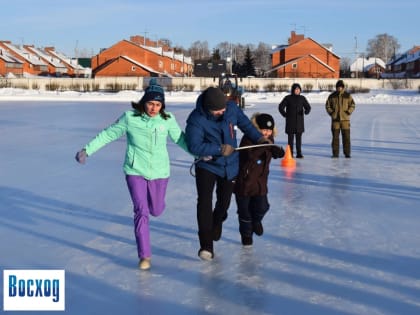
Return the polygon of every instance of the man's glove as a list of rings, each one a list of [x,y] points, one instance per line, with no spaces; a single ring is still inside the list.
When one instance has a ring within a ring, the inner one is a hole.
[[[222,144],[221,147],[221,154],[224,156],[228,156],[232,154],[235,150],[236,149],[232,146],[228,144]]]
[[[75,157],[76,161],[82,164],[85,164],[86,163],[86,159],[88,156],[85,149],[83,149],[78,152],[77,153]]]
[[[275,159],[284,157],[285,153],[283,148],[280,146],[274,146],[271,148],[272,156]]]
[[[257,144],[273,144],[273,143],[270,139],[266,138],[264,136],[262,137],[259,139],[258,138]]]

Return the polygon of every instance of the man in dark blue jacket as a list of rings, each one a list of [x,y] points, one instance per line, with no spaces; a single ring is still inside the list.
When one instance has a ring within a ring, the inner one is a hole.
[[[188,117],[185,133],[189,151],[196,156],[202,157],[195,162],[195,174],[198,199],[197,204],[198,233],[200,244],[199,257],[204,260],[212,260],[214,256],[213,241],[218,241],[222,233],[222,223],[227,217],[227,211],[229,207],[233,190],[235,178],[239,170],[239,155],[234,149],[238,147],[236,133],[238,128],[255,143],[270,143],[253,125],[250,120],[236,104],[232,101],[227,102],[225,96],[220,88],[209,87],[198,97],[195,108]],[[213,190],[216,185],[216,203],[213,212]]]

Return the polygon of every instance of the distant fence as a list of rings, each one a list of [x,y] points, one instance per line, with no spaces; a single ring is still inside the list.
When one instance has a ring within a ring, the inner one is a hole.
[[[96,91],[142,90],[147,86],[150,79],[149,77],[111,77],[89,78],[37,78],[0,78],[0,88],[10,87],[28,89],[51,90]],[[302,86],[303,90],[310,91],[316,91],[331,90],[335,88],[336,79],[290,78],[286,79],[268,78],[241,78],[239,84],[246,91],[258,92],[281,91],[289,91],[292,83],[298,83]],[[344,81],[347,87],[359,89],[395,89],[420,90],[420,79],[403,79],[399,78],[385,79],[357,78],[345,78]],[[167,90],[174,91],[200,91],[210,86],[218,86],[218,78],[192,77],[176,77],[172,78],[160,77],[156,80]]]

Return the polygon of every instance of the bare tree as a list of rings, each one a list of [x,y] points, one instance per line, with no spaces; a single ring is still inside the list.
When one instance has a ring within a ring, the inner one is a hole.
[[[350,77],[351,73],[350,71],[350,67],[352,62],[350,58],[349,57],[345,57],[340,59],[340,77]]]
[[[227,57],[231,57],[233,63],[238,66],[245,63],[247,54],[247,49],[252,54],[255,67],[257,71],[257,75],[260,75],[271,68],[271,46],[268,44],[260,42],[257,48],[255,45],[251,44],[244,45],[239,43],[235,44],[227,42],[220,42],[216,47],[219,51],[220,55],[222,59],[227,59]]]
[[[345,57],[340,59],[340,69],[344,71],[346,71],[350,70],[351,63],[351,59],[349,57]]]
[[[249,49],[252,51],[253,51],[255,46],[252,44],[248,44],[244,45],[237,43],[239,44],[234,45],[233,58],[235,61],[242,64],[244,62],[246,54],[247,49]]]
[[[369,40],[366,51],[368,57],[379,57],[387,63],[395,54],[399,50],[400,46],[398,40],[394,37],[386,33],[377,35],[375,38]]]
[[[235,62],[239,63],[243,63],[243,62],[245,58],[246,51],[248,47],[253,48],[253,45],[251,44],[246,45],[229,43],[230,42],[221,42],[214,48],[219,49],[220,55],[222,59],[226,59],[227,57],[231,57],[231,59]]]
[[[227,60],[229,56],[233,64],[240,65],[244,64],[247,54],[247,49],[252,54],[257,76],[263,75],[263,73],[271,68],[271,45],[261,42],[257,46],[250,44],[245,45],[238,43],[234,44],[226,41],[216,45],[213,51],[218,51],[218,54],[222,60]],[[207,41],[197,41],[192,44],[187,53],[193,60],[206,59],[212,59],[212,54],[209,49]]]
[[[257,48],[253,52],[256,71],[258,76],[263,74],[272,67],[271,56],[271,46],[268,44],[261,42],[260,41]]]
[[[158,45],[162,46],[166,46],[171,47],[172,45],[172,44],[171,40],[170,40],[166,38],[162,38],[157,41]]]
[[[232,57],[232,54],[233,46],[231,43],[227,42],[222,42],[216,45],[218,46],[214,47],[219,50],[220,55],[221,59],[227,59],[228,57]]]
[[[190,47],[188,50],[189,54],[193,60],[197,60],[206,59],[210,58],[210,52],[207,41],[195,41]]]
[[[77,52],[77,56],[74,57],[83,58],[89,58],[93,56],[94,54],[90,52],[89,51],[87,48],[81,48],[83,49],[78,49]]]
[[[173,48],[174,52],[178,54],[180,53],[185,55],[189,55],[189,51],[187,50],[183,47],[179,45],[175,45]]]

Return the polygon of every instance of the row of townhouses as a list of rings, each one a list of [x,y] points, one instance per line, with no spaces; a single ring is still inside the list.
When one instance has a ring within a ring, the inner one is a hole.
[[[175,51],[165,43],[156,42],[141,36],[131,36],[129,40],[122,40],[108,48],[103,50],[97,55],[92,57],[92,74],[94,77],[113,76],[140,76],[144,77],[165,76],[169,77],[184,76],[193,76],[193,66],[192,59],[180,53],[175,53]]]
[[[415,46],[404,53],[394,56],[392,59],[386,66],[386,71],[382,75],[382,77],[387,78],[420,78],[420,46]]]
[[[91,69],[86,67],[79,65],[76,59],[72,59],[58,52],[52,47],[46,47],[42,49],[37,48],[32,45],[26,45],[18,46],[13,44],[9,41],[0,41],[0,77],[12,78],[16,77],[47,76],[62,77],[91,77]]]
[[[362,77],[365,78],[420,78],[420,46],[415,46],[405,52],[392,57],[387,64],[379,58],[375,57],[371,57],[367,58],[363,57],[359,57],[350,65],[350,76],[354,78]]]
[[[98,55],[92,57],[92,73],[93,77],[106,76],[166,76],[170,77],[179,76],[214,77],[219,75],[223,72],[229,71],[226,61],[197,60],[193,63],[190,57],[174,53],[171,48],[141,36],[133,36],[128,40],[123,40],[106,49],[102,50]],[[318,78],[338,78],[340,74],[340,57],[333,53],[331,48],[321,44],[310,38],[292,32],[287,45],[275,47],[272,51],[272,68],[264,73],[265,76],[284,78],[303,78],[307,77]]]
[[[179,76],[214,77],[228,70],[228,65],[226,61],[197,60],[193,62],[191,58],[174,51],[170,46],[165,43],[153,41],[145,37],[132,35],[129,40],[121,40],[110,47],[102,50],[90,59],[90,67],[83,67],[79,64],[77,59],[73,59],[57,52],[54,47],[36,48],[32,45],[17,46],[8,41],[0,41],[0,77],[50,76],[63,77],[113,77],[117,76],[136,77],[175,77]],[[313,39],[292,31],[287,44],[273,47],[271,54],[271,69],[264,72],[264,76],[282,78],[338,78],[344,74],[353,77],[386,78],[384,77],[409,78],[420,77],[420,46],[416,46],[404,53],[394,57],[387,65],[379,58],[371,57],[357,57],[351,65],[349,73],[340,72],[340,57],[333,52],[331,45],[319,43]]]

